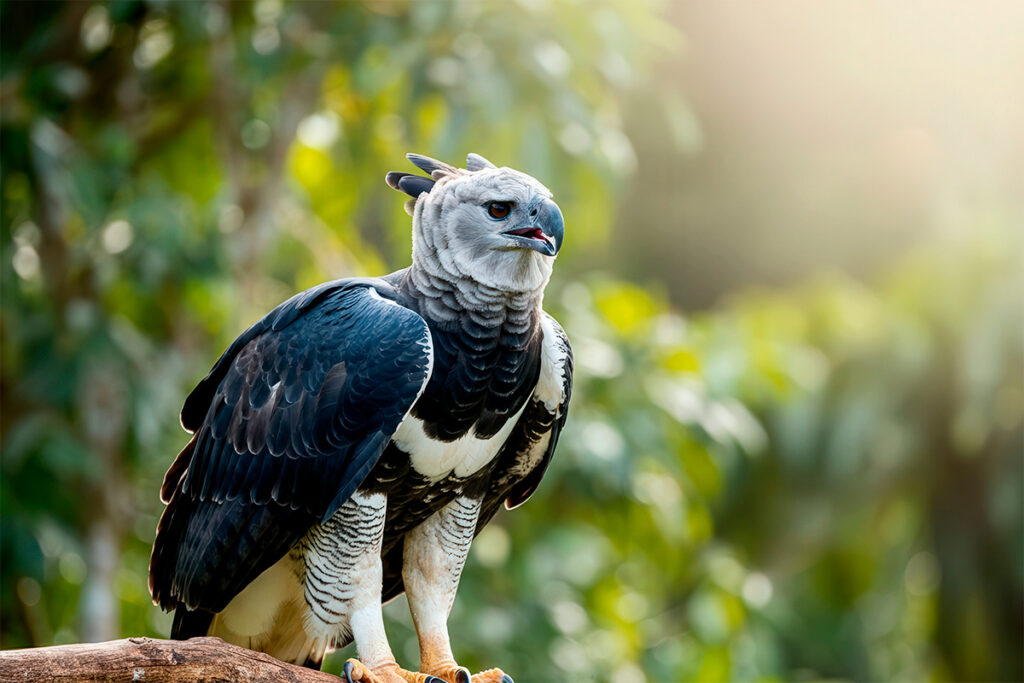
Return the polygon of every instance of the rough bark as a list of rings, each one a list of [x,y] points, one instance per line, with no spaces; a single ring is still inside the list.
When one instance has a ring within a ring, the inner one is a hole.
[[[277,681],[297,683],[338,683],[338,677],[325,673],[284,663],[268,655],[228,644],[218,638],[204,637],[181,641],[163,640],[139,637],[95,643],[0,651],[0,681],[48,681],[157,681],[173,683],[180,681],[219,681],[241,683],[260,681]]]

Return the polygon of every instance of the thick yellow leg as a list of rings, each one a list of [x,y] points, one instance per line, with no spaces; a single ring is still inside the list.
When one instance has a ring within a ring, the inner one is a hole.
[[[379,666],[374,669],[370,669],[356,659],[348,659],[343,668],[343,675],[347,683],[443,683],[440,679],[428,674],[417,672],[412,672],[402,669],[394,661]]]
[[[453,664],[449,667],[440,669],[429,669],[431,674],[443,680],[447,683],[513,683],[512,678],[499,669],[490,669],[486,671],[471,675],[467,669]]]
[[[403,578],[410,607],[419,640],[421,660],[419,670],[442,679],[446,683],[513,683],[512,678],[497,668],[473,675],[464,667],[458,666],[452,653],[447,626],[447,619],[453,604],[457,586],[473,536],[480,507],[480,500],[467,497],[458,497],[405,536]]]
[[[470,674],[469,670],[464,667],[458,666],[453,657],[447,637],[420,637],[421,652],[421,670],[443,680],[447,683],[513,683],[511,678],[499,669],[492,669],[476,674]]]

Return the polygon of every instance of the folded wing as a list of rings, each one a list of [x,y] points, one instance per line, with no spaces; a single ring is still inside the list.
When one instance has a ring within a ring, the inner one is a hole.
[[[169,610],[183,603],[192,609],[220,610],[252,580],[287,553],[310,527],[329,518],[363,482],[428,379],[432,356],[430,332],[419,315],[394,303],[392,287],[380,280],[341,280],[316,287],[283,303],[237,339],[187,399],[182,412],[182,425],[196,434],[167,472],[162,493],[168,505],[159,524],[150,567],[150,585],[154,600]]]

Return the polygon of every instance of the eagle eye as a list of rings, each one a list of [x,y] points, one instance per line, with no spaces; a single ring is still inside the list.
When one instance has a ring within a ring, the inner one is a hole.
[[[507,218],[511,212],[513,204],[511,202],[497,201],[493,201],[487,204],[487,210],[490,217],[497,220],[501,220]]]

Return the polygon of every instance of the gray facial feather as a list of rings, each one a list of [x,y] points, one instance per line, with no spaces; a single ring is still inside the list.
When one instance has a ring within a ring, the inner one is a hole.
[[[418,155],[408,155],[410,160],[422,170],[430,172],[435,181],[429,192],[423,192],[413,203],[413,278],[419,280],[423,289],[437,290],[439,283],[446,283],[449,293],[463,306],[483,305],[485,299],[506,299],[510,297],[539,297],[551,274],[553,258],[530,249],[516,248],[504,233],[510,230],[534,225],[529,209],[552,195],[548,189],[531,176],[509,168],[498,168],[479,155],[470,154],[467,159],[467,170],[457,169],[439,161]],[[505,220],[495,220],[487,214],[488,204],[498,201],[513,203],[512,211]],[[411,181],[403,177],[397,181],[402,185]]]

